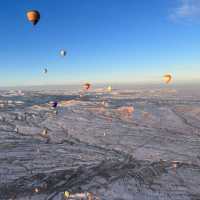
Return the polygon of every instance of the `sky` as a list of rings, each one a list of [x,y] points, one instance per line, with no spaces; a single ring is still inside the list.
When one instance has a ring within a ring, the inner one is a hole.
[[[71,84],[77,84],[86,82],[97,83],[125,83],[148,82],[161,82],[163,74],[168,73],[173,75],[174,82],[187,82],[200,81],[200,0],[83,0],[20,0],[16,1],[10,0],[0,1],[0,86],[12,86]],[[34,26],[26,19],[26,12],[33,9],[40,12],[41,18],[38,24]],[[61,49],[65,49],[67,53],[66,57],[61,57],[59,53]],[[48,74],[43,73],[44,68],[48,68]]]

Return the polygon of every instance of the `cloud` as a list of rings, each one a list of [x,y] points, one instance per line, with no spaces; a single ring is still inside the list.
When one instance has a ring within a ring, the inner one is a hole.
[[[190,20],[195,20],[199,19],[200,21],[200,0],[179,0],[178,5],[175,9],[173,9],[170,15],[170,18],[173,20]]]

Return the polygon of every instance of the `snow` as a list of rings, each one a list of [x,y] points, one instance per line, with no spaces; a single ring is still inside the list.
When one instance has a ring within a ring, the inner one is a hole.
[[[64,199],[64,191],[68,191],[76,196],[81,193],[90,192],[99,200],[166,199],[185,200],[200,199],[200,90],[195,92],[191,85],[191,89],[179,87],[163,88],[113,88],[112,92],[106,93],[101,89],[96,89],[80,96],[78,91],[68,89],[48,90],[20,91],[21,96],[14,91],[2,91],[0,97],[0,199],[56,199]],[[58,101],[57,113],[50,107],[50,101]],[[130,114],[126,112],[129,107],[134,108]]]

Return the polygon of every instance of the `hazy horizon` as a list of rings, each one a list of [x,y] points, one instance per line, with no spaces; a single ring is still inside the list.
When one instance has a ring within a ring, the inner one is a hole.
[[[136,83],[114,83],[110,84],[106,83],[96,83],[92,84],[92,89],[105,88],[109,85],[110,85],[115,89],[123,88],[128,89],[136,89],[137,87],[156,88],[167,88],[186,87],[200,87],[200,82],[182,82],[174,83],[169,85],[165,85],[162,83],[156,82],[145,82],[147,83],[142,82],[138,82]],[[73,88],[74,89],[82,90],[83,83],[77,84],[79,83],[75,84],[68,84],[42,85],[36,85],[18,86],[0,86],[0,90],[24,90],[28,89],[29,90],[33,90],[53,89],[60,90]]]

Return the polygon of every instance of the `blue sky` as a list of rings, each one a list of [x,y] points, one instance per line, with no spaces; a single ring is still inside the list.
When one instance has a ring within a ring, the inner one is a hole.
[[[51,84],[65,84],[82,83],[86,81],[98,83],[158,82],[162,80],[162,75],[166,73],[171,73],[176,81],[200,81],[200,0],[194,0],[79,0],[58,0],[54,1],[46,0],[39,1],[29,0],[21,0],[17,1],[9,0],[0,2],[0,74],[0,86],[36,85]],[[35,9],[39,11],[41,15],[41,19],[38,24],[34,27],[26,20],[26,12],[31,9]],[[66,49],[68,55],[63,58],[59,56],[60,49]],[[48,68],[49,71],[47,75],[43,75],[43,68]]]

